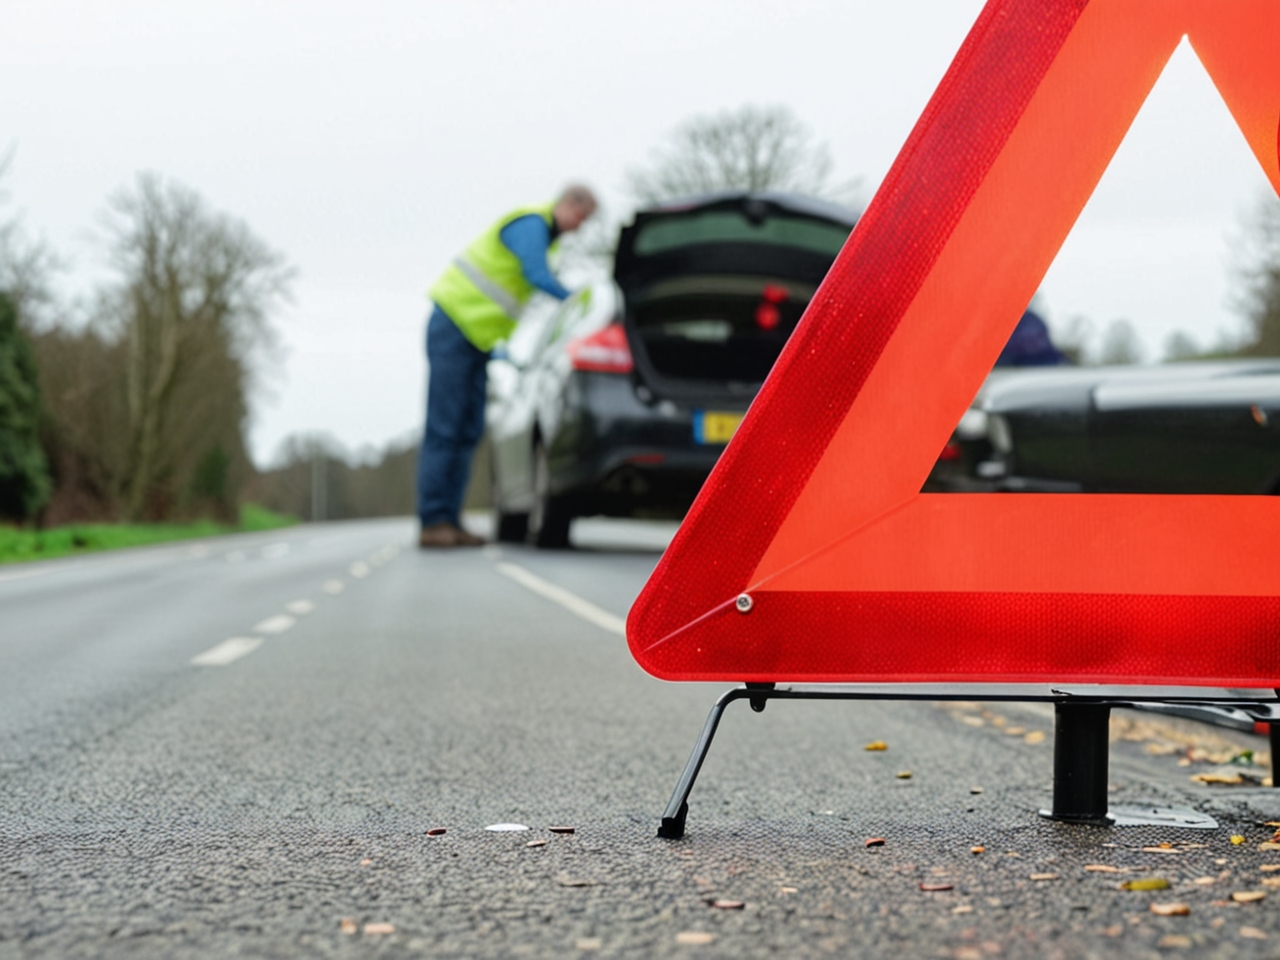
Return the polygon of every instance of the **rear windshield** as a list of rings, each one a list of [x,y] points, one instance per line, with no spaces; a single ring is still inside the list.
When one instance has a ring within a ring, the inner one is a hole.
[[[772,214],[756,224],[736,210],[707,210],[682,216],[666,216],[653,220],[639,232],[634,245],[635,254],[642,256],[657,254],[682,247],[719,242],[754,243],[793,247],[827,255],[834,260],[850,233],[850,228],[838,224],[806,218]]]

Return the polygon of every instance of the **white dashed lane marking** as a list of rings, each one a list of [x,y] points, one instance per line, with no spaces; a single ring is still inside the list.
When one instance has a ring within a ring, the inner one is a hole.
[[[345,588],[342,580],[332,579],[325,582],[322,588],[324,592],[330,595],[336,595],[342,593]]]
[[[253,633],[279,634],[293,627],[296,622],[295,617],[284,614],[278,614],[262,621],[253,628]]]
[[[225,666],[257,649],[263,642],[262,638],[256,637],[235,637],[225,641],[191,659],[191,664],[198,666]]]
[[[363,561],[356,561],[349,567],[349,572],[352,577],[359,579],[368,575],[370,571],[370,567]]]
[[[289,553],[290,549],[289,544],[284,542],[269,545],[263,548],[261,552],[262,558],[270,560],[277,559],[284,556]]]
[[[519,566],[507,562],[497,563],[495,568],[501,573],[533,592],[558,604],[581,618],[590,622],[609,632],[625,637],[625,620],[564,589],[541,578]]]
[[[311,612],[315,609],[315,605],[312,601],[305,599],[299,599],[286,604],[286,609],[292,614],[298,616],[305,615]]]

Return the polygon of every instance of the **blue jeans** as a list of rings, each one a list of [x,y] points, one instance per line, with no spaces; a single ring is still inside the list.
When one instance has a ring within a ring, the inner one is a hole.
[[[483,433],[486,395],[486,366],[490,356],[469,342],[456,325],[437,305],[427,323],[426,350],[429,367],[425,429],[417,469],[418,514],[423,527],[443,522],[459,524],[461,507],[467,488],[474,451]]]

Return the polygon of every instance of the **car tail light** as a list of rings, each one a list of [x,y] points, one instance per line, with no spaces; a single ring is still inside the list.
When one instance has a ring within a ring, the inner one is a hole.
[[[939,462],[960,460],[962,456],[962,448],[960,444],[953,439],[946,444],[938,458]]]
[[[633,369],[634,363],[623,324],[613,323],[592,335],[572,341],[568,344],[567,349],[573,368],[577,370],[612,373],[628,373]]]

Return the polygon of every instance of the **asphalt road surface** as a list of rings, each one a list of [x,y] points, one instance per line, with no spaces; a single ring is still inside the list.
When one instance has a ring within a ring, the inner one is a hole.
[[[576,550],[550,554],[517,547],[426,553],[412,549],[413,524],[399,521],[330,524],[0,569],[0,957],[690,956],[1086,957],[1280,955],[1280,867],[1280,850],[1263,849],[1280,817],[1280,794],[1261,786],[1210,786],[1189,779],[1242,749],[1266,750],[1263,738],[1129,713],[1115,719],[1111,774],[1114,802],[1189,805],[1218,817],[1218,830],[1065,827],[1036,817],[1051,795],[1052,716],[1046,706],[910,703],[772,703],[762,716],[734,704],[693,794],[686,839],[657,840],[657,820],[719,687],[667,684],[647,677],[629,659],[620,624],[672,527],[591,521],[575,527]],[[1156,892],[1121,890],[1122,882],[1156,877],[1169,884]],[[1151,905],[1185,904],[1187,915],[1159,916]]]

